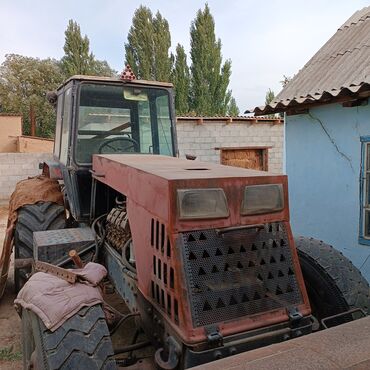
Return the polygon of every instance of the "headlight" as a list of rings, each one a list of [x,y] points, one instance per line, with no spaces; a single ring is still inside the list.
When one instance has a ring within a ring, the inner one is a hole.
[[[177,190],[177,194],[179,214],[179,219],[197,219],[220,218],[229,217],[229,211],[226,197],[223,189],[217,188],[206,188],[204,189],[181,189]]]
[[[242,204],[241,215],[247,215],[261,214],[281,211],[284,207],[283,187],[282,184],[267,184],[265,185],[260,185],[246,186],[244,192],[244,196]]]

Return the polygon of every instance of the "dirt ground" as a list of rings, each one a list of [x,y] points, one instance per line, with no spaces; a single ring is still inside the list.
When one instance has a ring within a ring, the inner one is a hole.
[[[21,340],[21,321],[13,306],[13,302],[15,298],[13,279],[13,267],[11,270],[6,290],[4,296],[0,302],[0,370],[15,370],[22,369]],[[3,204],[0,207],[0,251],[2,247],[8,214],[8,206]]]

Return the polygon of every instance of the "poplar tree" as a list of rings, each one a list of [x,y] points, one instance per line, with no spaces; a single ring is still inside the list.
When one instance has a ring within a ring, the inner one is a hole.
[[[168,21],[164,18],[162,16],[158,11],[153,21],[153,28],[154,68],[154,79],[160,81],[170,81],[171,71],[173,61],[171,56],[169,56],[169,51],[171,44],[171,38]]]
[[[65,54],[61,60],[61,67],[66,78],[76,74],[100,76],[113,76],[117,72],[110,68],[110,67],[106,61],[100,61],[95,59],[94,54],[90,51],[89,40],[87,36],[82,36],[80,26],[74,20],[69,20],[67,28],[65,32],[65,39],[64,50]]]
[[[65,32],[65,39],[64,50],[65,54],[61,61],[62,63],[62,68],[65,74],[69,76],[76,74],[90,74],[94,58],[93,54],[90,52],[89,41],[87,36],[82,37],[80,27],[75,21],[69,20],[67,28]]]
[[[199,10],[195,19],[192,23],[190,28],[191,44],[191,107],[197,114],[206,115],[225,115],[231,98],[231,93],[228,88],[231,72],[231,62],[229,59],[222,64],[221,45],[221,39],[216,40],[215,31],[215,24],[208,5],[206,3],[204,10]]]
[[[238,107],[236,103],[236,101],[234,97],[231,97],[230,102],[228,106],[228,115],[234,117],[238,116],[240,112]]]
[[[172,58],[169,53],[169,49],[171,45],[171,39],[168,22],[158,11],[154,18],[150,9],[144,6],[140,6],[135,12],[125,45],[126,63],[131,66],[137,78],[151,80],[166,81],[170,80],[172,64]]]
[[[187,64],[187,59],[185,51],[183,46],[177,43],[175,61],[172,76],[172,81],[174,85],[175,91],[175,106],[177,114],[184,114],[189,112],[189,91],[190,83],[189,68]]]
[[[137,78],[149,80],[153,77],[153,17],[150,9],[144,6],[140,6],[135,12],[133,17],[132,24],[127,37],[128,42],[125,44],[126,60],[126,64],[129,64],[133,70]]]
[[[265,99],[265,105],[267,105],[271,103],[275,99],[275,95],[274,91],[273,91],[269,88],[270,89],[266,92]]]

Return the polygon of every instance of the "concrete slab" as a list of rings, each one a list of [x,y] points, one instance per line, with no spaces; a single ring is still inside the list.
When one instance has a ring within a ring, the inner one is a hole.
[[[357,370],[370,370],[370,317],[366,317],[346,324],[285,342],[247,352],[213,362],[193,368],[195,370],[266,370],[330,370],[334,369]]]

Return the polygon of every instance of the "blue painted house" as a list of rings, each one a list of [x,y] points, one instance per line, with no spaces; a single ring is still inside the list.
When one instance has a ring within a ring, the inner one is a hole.
[[[284,88],[270,105],[255,109],[255,115],[285,112],[285,166],[289,181],[291,219],[294,233],[317,238],[331,244],[341,251],[356,265],[370,283],[370,81],[370,7],[366,7],[353,15],[312,58]]]

